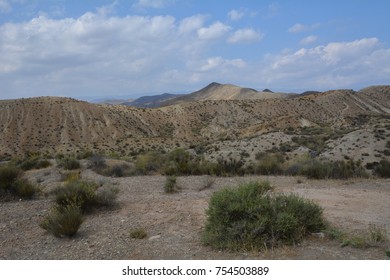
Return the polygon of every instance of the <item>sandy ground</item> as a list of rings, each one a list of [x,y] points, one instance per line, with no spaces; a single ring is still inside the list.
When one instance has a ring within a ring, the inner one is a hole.
[[[261,252],[244,252],[234,253],[214,250],[201,244],[200,238],[206,219],[205,211],[211,194],[221,188],[252,180],[269,180],[278,192],[296,193],[319,203],[324,209],[325,216],[331,224],[347,232],[364,234],[370,224],[387,228],[387,234],[390,234],[390,180],[368,179],[342,181],[320,180],[310,180],[294,177],[238,177],[218,178],[210,189],[199,191],[204,185],[206,176],[178,177],[178,183],[182,190],[173,194],[164,193],[165,176],[149,176],[122,178],[105,178],[89,170],[83,170],[82,178],[114,184],[120,189],[118,208],[110,211],[97,212],[87,216],[75,238],[57,238],[47,233],[38,226],[53,204],[53,197],[41,197],[31,201],[19,201],[0,203],[0,259],[388,259],[384,252],[390,248],[389,242],[364,249],[340,246],[340,241],[311,236],[300,244]],[[31,180],[39,180],[46,191],[58,184],[55,167],[28,173]],[[140,227],[144,228],[148,234],[147,238],[141,240],[130,238],[129,230]]]

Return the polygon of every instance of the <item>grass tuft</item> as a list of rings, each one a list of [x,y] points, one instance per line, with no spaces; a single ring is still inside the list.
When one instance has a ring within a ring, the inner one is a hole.
[[[45,219],[41,222],[40,226],[57,237],[61,237],[65,236],[70,237],[74,236],[77,232],[84,220],[83,215],[82,217],[82,212],[79,206],[75,204],[67,204],[69,205],[61,206],[57,205],[53,207],[51,211]]]

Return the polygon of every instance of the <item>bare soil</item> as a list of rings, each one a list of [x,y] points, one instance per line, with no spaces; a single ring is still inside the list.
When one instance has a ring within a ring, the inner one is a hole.
[[[267,177],[263,176],[249,177],[233,177],[217,178],[212,188],[201,190],[205,183],[205,176],[179,177],[178,182],[181,191],[173,194],[164,193],[165,176],[150,176],[119,178],[107,178],[99,175],[90,170],[82,170],[82,178],[116,185],[120,190],[118,198],[119,204],[116,209],[101,211],[88,215],[74,238],[57,238],[49,234],[38,226],[53,204],[53,196],[43,196],[31,201],[0,202],[0,259],[387,259],[385,253],[390,247],[388,242],[365,248],[341,247],[340,241],[328,238],[311,236],[300,244],[259,252],[233,252],[219,251],[202,245],[200,237],[207,218],[205,213],[211,194],[224,187],[233,187],[248,180],[269,180],[278,192],[295,193],[315,201],[324,208],[324,215],[332,225],[348,233],[366,236],[370,224],[387,228],[387,234],[389,239],[390,225],[390,180],[379,179],[339,180],[311,180],[295,177]],[[41,170],[27,172],[30,180],[39,180],[44,192],[48,193],[59,184],[59,172],[55,167]],[[135,228],[144,228],[148,235],[145,239],[131,239],[129,232]]]

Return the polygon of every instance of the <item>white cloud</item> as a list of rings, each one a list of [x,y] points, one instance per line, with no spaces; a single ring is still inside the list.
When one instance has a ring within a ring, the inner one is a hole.
[[[217,58],[209,54],[209,50],[217,44],[226,44],[226,34],[230,27],[219,22],[203,27],[206,16],[196,15],[179,21],[170,16],[134,16],[116,17],[100,10],[95,13],[89,12],[77,18],[53,19],[43,16],[37,17],[28,22],[20,23],[7,23],[0,26],[0,82],[1,86],[0,99],[44,95],[80,96],[151,92],[158,92],[172,88],[186,88],[189,82],[202,83],[195,77],[204,78],[212,75],[216,80],[236,73],[231,69],[242,69],[246,63],[238,58],[226,59],[221,56]],[[188,67],[190,61],[201,62],[195,67]]]
[[[318,23],[311,25],[304,25],[300,23],[296,23],[288,29],[288,32],[293,33],[299,33],[313,30],[319,27],[321,25]]]
[[[366,83],[387,83],[390,75],[390,49],[384,47],[377,38],[369,38],[348,42],[334,42],[324,45],[296,50],[286,50],[279,54],[269,54],[264,60],[258,59],[245,60],[239,56],[228,57],[223,53],[230,47],[227,42],[247,42],[253,39],[260,40],[262,34],[249,29],[232,30],[230,26],[217,22],[205,26],[206,16],[198,15],[179,20],[171,16],[131,16],[117,17],[101,10],[95,13],[89,12],[77,18],[52,19],[44,16],[37,17],[28,22],[16,23],[7,23],[0,26],[0,99],[44,95],[89,96],[128,94],[200,88],[210,81],[234,83],[250,86],[295,88],[310,87],[314,88],[348,87]]]
[[[305,45],[311,44],[317,41],[318,37],[313,35],[309,35],[311,36],[308,36],[304,38],[300,41],[300,44]]]
[[[264,63],[269,66],[264,68],[257,75],[263,77],[264,82],[271,84],[285,85],[291,88],[295,88],[310,87],[314,89],[323,89],[347,87],[379,83],[383,83],[387,81],[390,73],[390,49],[384,49],[377,38],[363,38],[363,39],[350,42],[333,42],[323,46],[319,46],[312,48],[303,48],[292,53],[285,53],[278,55],[269,55]]]
[[[151,8],[158,9],[163,8],[174,3],[175,0],[138,0],[135,5],[135,7],[142,8]]]
[[[220,22],[215,22],[217,23],[214,23],[208,27],[205,27],[198,29],[198,35],[199,39],[206,40],[210,40],[219,38],[225,35],[231,28],[231,27]]]
[[[201,62],[198,66],[198,71],[205,72],[213,70],[217,68],[223,68],[227,67],[242,68],[246,66],[246,63],[241,59],[232,59],[232,60],[221,58],[223,57],[211,57]]]
[[[233,43],[231,44],[238,43],[247,43],[261,40],[263,38],[264,34],[254,31],[256,30],[250,29],[241,29],[236,31],[227,39],[228,43]]]
[[[237,21],[244,17],[245,13],[243,10],[236,10],[235,9],[231,10],[228,14],[229,18],[234,21]]]
[[[11,12],[12,8],[10,4],[9,4],[7,0],[0,0],[0,12],[2,13],[6,13]]]
[[[287,30],[291,33],[298,33],[303,31],[307,28],[302,24],[299,23],[295,24]]]
[[[203,25],[206,19],[206,16],[202,15],[196,15],[189,17],[182,19],[179,25],[179,33],[187,33],[200,29]]]

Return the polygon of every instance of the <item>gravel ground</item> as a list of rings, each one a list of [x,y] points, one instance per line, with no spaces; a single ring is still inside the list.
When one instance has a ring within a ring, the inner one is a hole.
[[[40,222],[54,204],[52,196],[42,197],[29,201],[0,202],[0,259],[134,259],[386,259],[385,252],[389,247],[389,243],[362,249],[340,246],[340,241],[332,240],[313,236],[294,246],[288,246],[263,252],[244,252],[234,253],[214,250],[201,244],[200,237],[206,218],[205,212],[211,194],[222,187],[233,186],[245,181],[254,180],[269,180],[278,192],[293,192],[318,202],[324,209],[324,213],[330,223],[350,233],[364,234],[370,224],[387,228],[387,235],[390,231],[390,180],[367,179],[342,181],[322,180],[310,180],[294,177],[236,177],[218,178],[210,189],[199,190],[205,185],[205,176],[178,177],[180,191],[173,194],[164,193],[165,176],[149,176],[122,178],[106,178],[88,170],[82,170],[82,178],[115,185],[121,190],[118,197],[119,206],[113,210],[98,211],[87,216],[74,238],[57,238],[49,234],[39,227]],[[39,180],[44,192],[48,192],[59,184],[59,171],[55,168],[27,172],[30,180]],[[145,239],[131,239],[129,230],[140,227],[144,228],[148,235]]]

